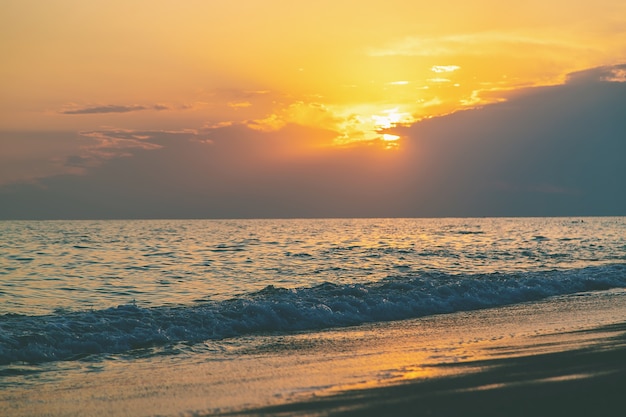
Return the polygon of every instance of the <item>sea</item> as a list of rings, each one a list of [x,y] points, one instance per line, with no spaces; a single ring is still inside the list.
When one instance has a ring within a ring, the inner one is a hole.
[[[404,329],[404,323],[425,323],[480,311],[506,311],[528,305],[564,306],[583,295],[608,294],[626,301],[626,217],[568,217],[554,218],[333,219],[228,220],[0,221],[0,414],[8,416],[43,415],[199,415],[267,402],[342,383],[313,367],[330,353],[359,357],[356,341],[391,328]],[[307,353],[295,359],[280,360],[294,352]],[[255,373],[260,365],[272,371],[262,375]],[[361,363],[372,353],[361,353]],[[379,337],[377,350],[385,349]]]

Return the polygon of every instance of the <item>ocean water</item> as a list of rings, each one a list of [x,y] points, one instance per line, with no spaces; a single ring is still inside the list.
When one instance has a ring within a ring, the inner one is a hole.
[[[368,326],[391,326],[406,320],[491,308],[504,308],[538,301],[626,288],[626,217],[582,218],[385,219],[269,220],[140,220],[114,221],[0,221],[0,387],[13,393],[11,408],[32,388],[69,375],[87,374],[103,367],[114,370],[118,364],[156,367],[165,360],[218,361],[243,362],[251,346],[274,346],[272,340],[314,340],[329,331]]]

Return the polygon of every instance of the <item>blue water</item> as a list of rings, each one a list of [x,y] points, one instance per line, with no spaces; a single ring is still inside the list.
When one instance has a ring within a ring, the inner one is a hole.
[[[257,220],[65,221],[0,221],[0,366],[71,361],[156,348],[243,336],[286,334],[514,304],[553,296],[614,288],[626,288],[626,217],[604,218],[446,219]]]

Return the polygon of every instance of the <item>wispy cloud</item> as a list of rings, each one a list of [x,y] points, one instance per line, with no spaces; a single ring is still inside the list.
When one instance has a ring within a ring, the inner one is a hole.
[[[440,73],[453,72],[459,69],[460,69],[460,67],[456,65],[436,65],[431,68],[431,72],[432,71],[436,73]]]
[[[235,109],[241,108],[244,108],[252,106],[252,105],[253,104],[248,101],[242,101],[240,102],[230,102],[229,101],[228,106]]]
[[[299,125],[312,127],[323,126],[329,128],[336,128],[341,119],[334,114],[333,111],[323,104],[316,102],[310,102],[298,101],[285,108],[281,109],[276,112],[261,118],[244,121],[244,125],[252,129],[266,132],[279,130],[291,122]]]
[[[527,46],[535,48],[560,49],[572,49],[583,46],[578,46],[545,38],[527,35],[508,33],[489,32],[485,33],[475,33],[436,37],[407,37],[382,47],[369,50],[369,56],[420,56],[424,57],[435,56],[447,56],[460,54],[469,55],[488,55],[505,50],[510,50],[511,46]]]
[[[432,78],[428,79],[429,82],[436,83],[446,83],[451,82],[451,80],[446,78],[440,77],[434,77],[436,78]]]
[[[619,64],[621,65],[608,66],[604,66],[585,70],[572,73],[567,76],[567,84],[594,82],[614,82],[621,83],[626,82],[626,64]]]
[[[62,110],[58,113],[72,115],[98,114],[117,113],[125,113],[149,110],[153,110],[160,111],[172,109],[168,106],[163,104],[158,104],[149,106],[139,105],[118,105],[111,104],[107,105],[91,106],[79,107],[75,107],[68,109]]]
[[[173,140],[181,139],[208,143],[209,141],[195,130],[187,129],[178,131],[150,130],[107,129],[109,130],[85,131],[79,132],[79,137],[84,141],[79,148],[65,158],[63,166],[74,168],[89,168],[100,166],[103,162],[116,158],[131,157],[142,151],[153,151],[162,149]],[[84,173],[84,171],[75,171],[74,173]]]
[[[237,99],[250,99],[255,97],[271,95],[272,92],[269,90],[251,90],[247,89],[225,88],[215,88],[211,94],[217,96],[226,98]]]
[[[161,147],[160,145],[150,142],[153,132],[143,132],[127,130],[121,130],[96,131],[88,131],[80,132],[80,136],[95,140],[95,143],[88,148],[93,149],[125,149],[134,148],[150,150],[151,149],[157,149]]]
[[[104,105],[100,106],[93,106],[71,109],[60,111],[60,113],[65,114],[71,115],[92,114],[115,113],[125,113],[145,110],[148,109],[144,106],[136,105],[129,106],[119,105]]]

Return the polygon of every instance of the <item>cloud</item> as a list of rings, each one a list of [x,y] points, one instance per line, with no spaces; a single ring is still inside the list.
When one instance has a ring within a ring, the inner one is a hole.
[[[96,217],[280,217],[331,215],[336,212],[336,202],[349,197],[356,203],[366,204],[380,186],[386,166],[393,167],[388,158],[393,156],[371,146],[346,149],[332,149],[326,146],[332,142],[334,132],[294,125],[288,125],[276,132],[255,131],[242,125],[233,125],[202,132],[211,139],[210,144],[199,140],[201,135],[160,134],[152,136],[162,147],[154,150],[130,149],[132,157],[111,158],[90,169],[87,175],[62,175],[42,179],[37,186],[25,184],[6,187],[0,191],[2,197],[10,195],[10,203],[0,209],[0,217],[5,217],[23,203],[26,209],[13,215],[32,217],[69,217],[73,218]],[[44,208],[30,203],[44,198]],[[84,164],[86,159],[75,159],[73,163]],[[132,132],[121,132],[127,138]]]
[[[64,165],[68,167],[87,168],[93,166],[93,162],[92,158],[87,157],[78,155],[71,155],[66,158]]]
[[[0,186],[13,183],[24,182],[32,182],[42,178],[67,173],[78,173],[76,169],[70,169],[64,164],[68,156],[79,153],[84,141],[74,132],[12,132],[0,131],[0,172]]]
[[[0,141],[4,150],[0,157],[0,185],[25,182],[39,182],[47,177],[70,174],[75,175],[85,175],[89,169],[102,165],[108,160],[125,157],[131,157],[139,153],[161,149],[168,140],[193,140],[210,142],[206,136],[195,130],[168,131],[162,130],[146,130],[109,129],[101,130],[76,132],[0,132]]]
[[[247,100],[254,99],[255,97],[274,96],[270,90],[255,90],[247,89],[225,88],[219,88],[212,90],[211,94],[218,97],[233,100]]]
[[[431,67],[431,71],[435,72],[436,73],[443,73],[452,72],[456,71],[460,69],[460,66],[454,65],[436,65]]]
[[[342,118],[338,117],[328,108],[324,104],[313,102],[296,101],[285,108],[281,109],[277,113],[273,113],[263,118],[245,121],[243,123],[252,129],[267,132],[279,130],[289,124],[296,124],[304,126],[328,126],[337,130],[341,130],[340,124],[343,122]]]
[[[118,113],[123,113],[139,111],[148,109],[144,106],[134,105],[130,106],[116,105],[104,105],[102,106],[98,106],[78,108],[69,110],[64,110],[59,113],[64,114],[73,115],[90,114]]]
[[[166,138],[195,138],[201,135],[196,129],[174,130],[142,130],[120,129],[104,129],[106,130],[83,131],[78,134],[82,137],[89,138],[95,140],[95,144],[88,148],[107,148],[111,149],[134,148],[139,148],[148,150],[163,147],[158,142]]]
[[[252,103],[251,103],[247,101],[242,101],[240,102],[230,102],[229,101],[228,106],[235,109],[240,108],[244,108],[252,106]]]
[[[470,55],[490,55],[512,50],[518,53],[529,48],[535,53],[539,50],[570,50],[582,48],[585,46],[552,40],[546,36],[534,36],[521,34],[498,32],[485,32],[481,33],[472,33],[435,37],[422,36],[418,37],[412,36],[398,40],[383,47],[370,49],[369,56],[415,56],[424,57]]]
[[[97,114],[120,113],[125,113],[149,110],[153,110],[160,111],[172,109],[169,106],[160,104],[150,106],[136,105],[106,105],[96,106],[78,107],[59,111],[60,114],[73,115]]]
[[[622,83],[626,82],[626,64],[621,65],[605,66],[589,69],[568,74],[566,82],[569,84],[597,82],[617,82]]]
[[[153,142],[155,135],[162,132],[144,131],[120,130],[105,130],[101,131],[88,131],[80,132],[81,137],[91,139],[88,143],[81,147],[80,151],[80,155],[73,155],[69,157],[81,162],[89,161],[89,165],[93,166],[105,160],[115,158],[132,156],[136,150],[143,150],[148,151],[162,148],[162,145]]]
[[[401,136],[398,151],[384,151],[384,144],[375,141],[340,147],[330,146],[337,132],[289,123],[271,131],[254,130],[242,123],[188,131],[159,131],[103,130],[85,132],[67,143],[68,151],[62,161],[67,168],[82,169],[82,175],[61,174],[40,179],[39,184],[16,184],[0,187],[0,218],[82,218],[357,217],[612,215],[626,215],[626,195],[622,190],[626,171],[626,119],[622,116],[626,103],[626,82],[608,81],[606,74],[619,73],[623,65],[573,74],[565,85],[527,89],[511,96],[507,101],[389,129],[384,132]],[[323,116],[323,109],[304,109]],[[73,148],[83,140],[85,148]]]
[[[508,101],[489,105],[481,109],[464,111],[443,117],[425,120],[406,129],[397,129],[397,133],[412,138],[407,143],[416,160],[419,156],[423,163],[407,174],[414,179],[416,195],[429,195],[421,203],[416,199],[414,204],[430,215],[539,215],[626,214],[626,199],[621,182],[626,178],[626,135],[626,119],[620,114],[626,106],[626,83],[607,82],[605,75],[624,67],[617,66],[609,68],[597,68],[571,75],[566,85],[527,89],[511,96]]]
[[[436,83],[446,83],[451,82],[451,80],[446,78],[438,77],[434,78],[428,79],[429,82]]]

